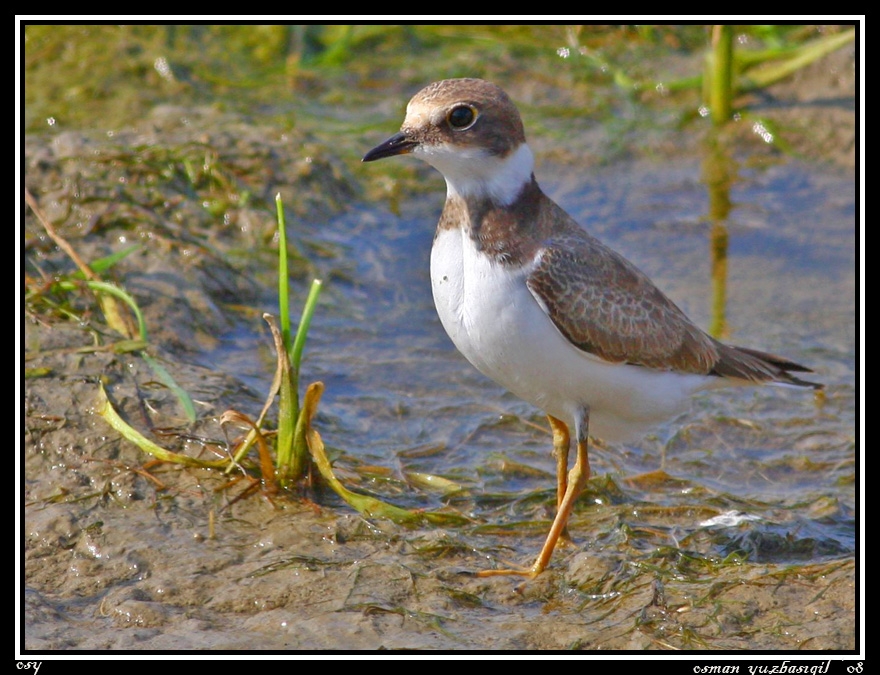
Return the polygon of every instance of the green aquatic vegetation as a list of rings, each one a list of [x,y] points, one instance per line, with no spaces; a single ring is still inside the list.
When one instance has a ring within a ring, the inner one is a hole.
[[[734,98],[741,93],[770,86],[829,53],[855,40],[855,29],[832,33],[801,43],[784,43],[769,49],[751,51],[734,48],[734,27],[730,25],[717,25],[712,27],[710,48],[707,53],[702,82],[704,102],[708,107],[714,124],[720,125],[731,119]]]
[[[311,383],[300,398],[300,369],[307,335],[323,282],[313,281],[295,333],[291,329],[289,306],[288,247],[280,197],[276,200],[280,242],[278,269],[280,326],[269,314],[265,316],[273,336],[277,356],[276,375],[262,412],[256,419],[234,410],[226,411],[219,419],[222,426],[246,427],[249,431],[225,458],[208,460],[169,450],[150,439],[123,419],[100,382],[95,411],[121,436],[158,461],[197,468],[222,469],[228,474],[238,467],[249,473],[243,465],[250,450],[256,446],[260,479],[251,479],[248,487],[235,500],[252,493],[260,486],[267,496],[277,496],[280,489],[292,489],[314,469],[332,489],[350,505],[366,517],[387,519],[398,523],[411,524],[426,522],[460,525],[470,521],[454,512],[431,513],[410,511],[387,503],[378,498],[350,491],[336,477],[313,421],[323,389],[322,382]],[[78,320],[77,310],[67,302],[69,295],[83,288],[95,293],[109,327],[122,336],[107,347],[117,352],[132,352],[145,361],[156,375],[157,381],[175,393],[190,423],[196,422],[195,408],[189,394],[177,384],[166,368],[147,352],[149,344],[146,322],[135,298],[123,288],[99,279],[96,270],[106,271],[137,248],[131,247],[99,260],[92,266],[86,264],[40,213],[36,201],[30,198],[32,206],[46,229],[76,263],[80,271],[61,279],[40,283],[35,280],[28,284],[27,301],[31,307],[47,309]],[[421,472],[406,472],[408,483],[448,494],[460,492],[462,488],[451,480]],[[267,413],[277,399],[277,425],[275,429],[266,428]],[[47,373],[34,370],[30,377],[40,377]],[[102,346],[77,349],[95,351]]]
[[[70,244],[55,229],[43,213],[30,192],[26,191],[26,201],[50,237],[71,259],[79,269],[68,278],[56,279],[48,284],[49,290],[62,294],[75,291],[83,286],[96,294],[98,302],[108,326],[124,338],[113,345],[116,351],[136,352],[151,368],[159,380],[175,394],[191,424],[196,418],[194,405],[191,398],[184,389],[180,387],[165,367],[147,352],[149,344],[146,326],[142,313],[136,301],[125,289],[101,279],[98,272],[105,272],[139,247],[129,247],[99,260],[91,265],[82,260]],[[26,301],[33,305],[43,299],[46,286],[33,283],[28,285]],[[136,327],[132,326],[121,303],[128,307],[136,319]]]

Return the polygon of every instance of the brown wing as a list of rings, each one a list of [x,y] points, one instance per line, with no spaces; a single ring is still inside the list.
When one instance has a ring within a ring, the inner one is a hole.
[[[545,308],[557,328],[578,348],[612,362],[625,362],[658,369],[709,374],[719,357],[716,343],[691,322],[645,275],[620,255],[584,233],[584,236],[563,235],[546,242],[540,261],[527,279],[529,289]]]
[[[741,379],[755,382],[772,381],[817,388],[822,386],[793,377],[788,371],[811,372],[808,368],[772,354],[722,344],[702,331],[638,269],[621,256],[583,231],[576,233],[567,233],[546,242],[540,260],[527,279],[528,288],[543,306],[558,329],[576,347],[610,362],[634,364],[652,368]]]

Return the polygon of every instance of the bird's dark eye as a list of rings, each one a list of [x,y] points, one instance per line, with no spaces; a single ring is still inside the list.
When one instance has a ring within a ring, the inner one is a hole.
[[[452,129],[457,130],[464,130],[473,125],[477,118],[477,112],[474,107],[467,105],[460,105],[453,108],[447,115],[447,119]]]

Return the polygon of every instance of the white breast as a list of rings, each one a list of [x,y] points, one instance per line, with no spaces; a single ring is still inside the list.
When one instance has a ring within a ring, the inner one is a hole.
[[[481,372],[523,399],[574,427],[580,407],[590,406],[590,435],[613,441],[638,438],[651,426],[678,413],[691,393],[712,386],[723,379],[650,370],[642,367],[607,363],[574,347],[558,330],[524,284],[528,268],[517,269],[499,264],[477,251],[471,238],[456,228],[438,231],[431,254],[431,279],[435,305],[443,326],[458,349]]]

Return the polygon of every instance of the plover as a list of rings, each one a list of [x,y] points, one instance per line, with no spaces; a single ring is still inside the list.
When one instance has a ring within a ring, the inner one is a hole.
[[[813,371],[782,357],[722,343],[703,332],[633,264],[589,234],[541,190],[533,174],[534,161],[517,107],[500,87],[479,79],[450,79],[429,84],[410,100],[400,132],[366,153],[364,162],[411,153],[439,170],[447,182],[447,196],[432,245],[430,274],[435,305],[442,324],[457,348],[483,374],[543,411],[549,419],[557,462],[557,513],[539,556],[530,568],[485,570],[479,575],[512,574],[534,577],[544,570],[565,527],[576,499],[589,478],[588,435],[611,441],[630,440],[681,411],[689,396],[697,392],[724,386],[765,383],[817,389],[823,387],[791,374]],[[576,461],[567,470],[571,431],[576,443]]]

